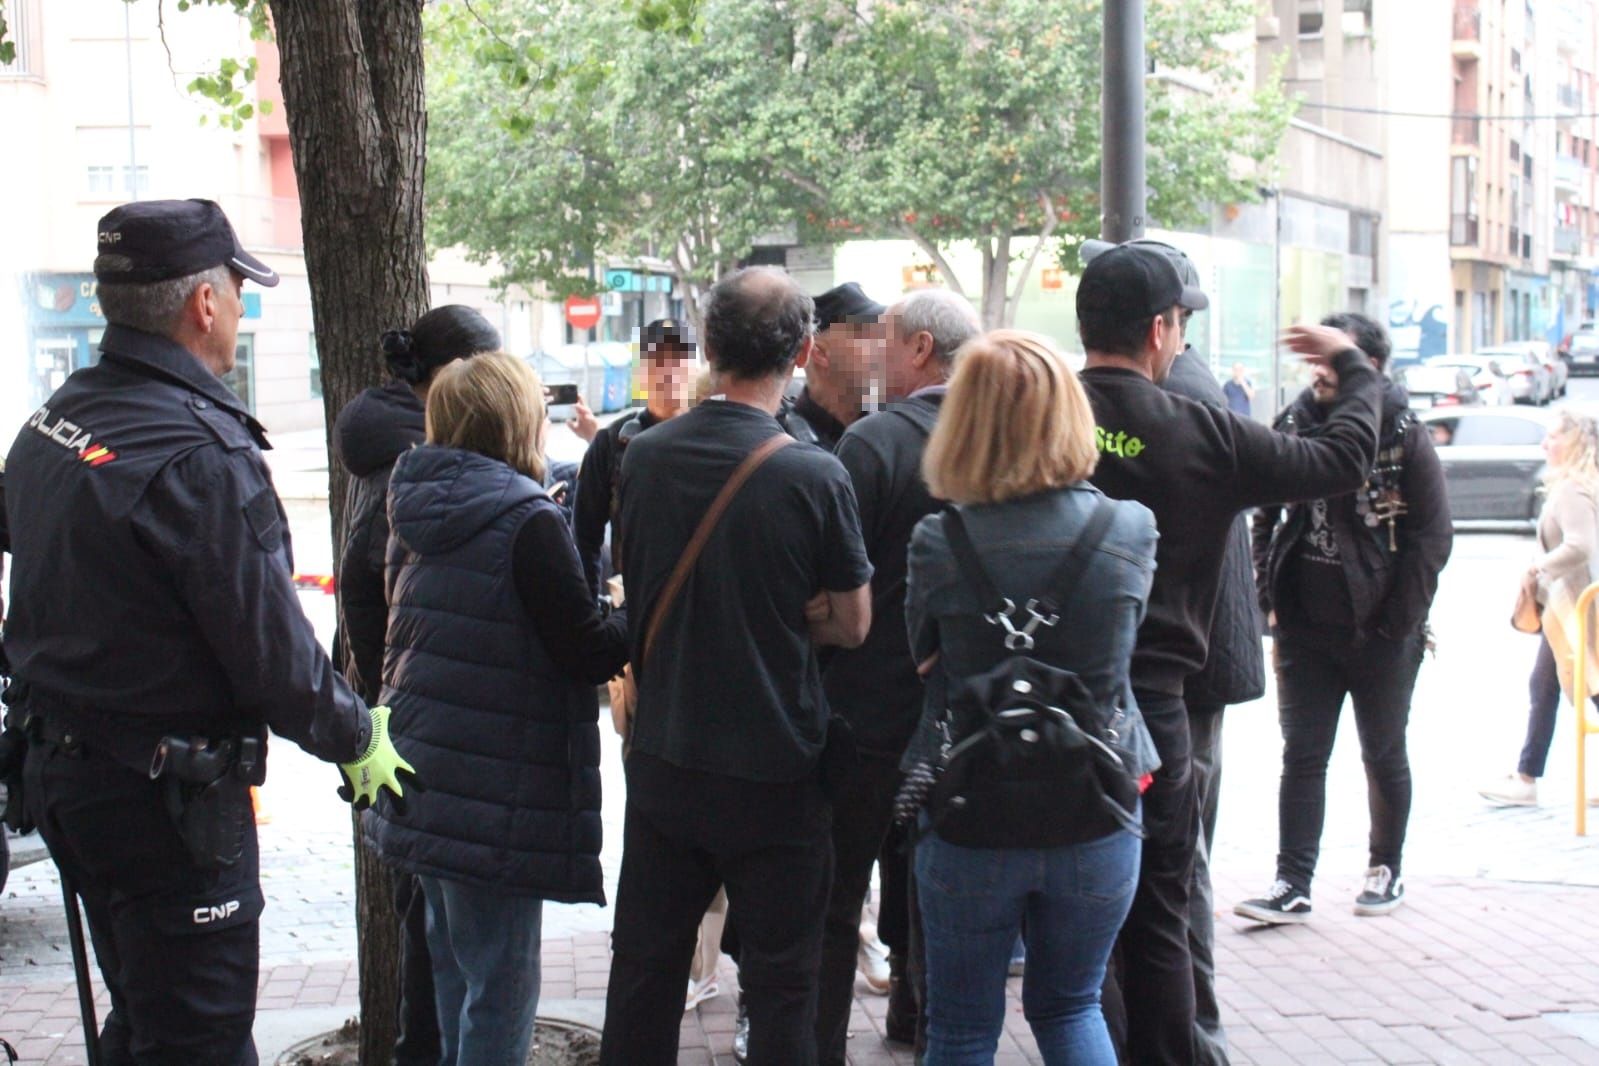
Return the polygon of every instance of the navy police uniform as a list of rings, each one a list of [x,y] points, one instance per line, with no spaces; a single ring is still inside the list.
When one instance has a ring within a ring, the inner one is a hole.
[[[245,779],[261,779],[268,728],[327,761],[353,761],[368,744],[370,715],[320,649],[293,591],[287,523],[262,457],[263,431],[228,388],[188,350],[171,340],[114,323],[104,332],[99,365],[77,371],[28,421],[9,452],[5,501],[13,554],[12,601],[4,632],[32,741],[23,771],[29,809],[63,874],[80,892],[111,1004],[100,1046],[107,1063],[255,1064],[252,1035],[258,965],[258,856]],[[160,247],[182,277],[224,262],[244,276],[273,285],[276,275],[238,248],[220,208],[202,201],[129,204],[101,220],[101,282],[109,221],[167,209],[182,225]],[[163,738],[172,736],[225,746],[234,756],[225,794],[189,781],[152,780],[152,760]],[[190,247],[219,223],[233,246],[228,255]],[[137,240],[152,238],[134,219],[120,248],[138,266]]]

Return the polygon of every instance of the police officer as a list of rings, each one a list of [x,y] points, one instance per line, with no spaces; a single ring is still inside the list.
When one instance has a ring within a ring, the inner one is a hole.
[[[598,596],[602,582],[608,574],[619,571],[620,545],[615,539],[616,487],[626,446],[637,434],[688,409],[693,403],[693,382],[696,366],[696,344],[689,326],[679,319],[656,319],[643,328],[640,337],[640,361],[647,407],[622,417],[600,430],[587,449],[577,476],[577,490],[573,514],[574,537],[592,595]],[[606,526],[613,528],[609,561],[603,558]]]
[[[247,785],[262,780],[267,729],[342,767],[350,783],[340,792],[362,807],[386,787],[398,798],[411,775],[388,741],[387,707],[366,708],[321,652],[293,591],[287,522],[262,458],[263,429],[218,377],[233,369],[243,281],[276,286],[277,274],[241,248],[221,208],[207,200],[141,202],[117,207],[100,220],[95,271],[106,328],[99,365],[77,371],[28,421],[8,453],[6,504],[14,566],[5,641],[18,680],[29,745],[23,774],[30,809],[63,876],[81,894],[111,1007],[99,1039],[103,1063],[256,1064],[253,1024],[258,965],[258,920],[263,904]]]

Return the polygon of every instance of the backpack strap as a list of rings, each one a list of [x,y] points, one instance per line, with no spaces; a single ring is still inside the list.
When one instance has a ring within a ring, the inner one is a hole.
[[[1015,630],[1009,623],[1009,617],[1017,611],[1014,602],[1001,595],[979,557],[959,510],[951,505],[942,513],[943,526],[960,570],[977,593],[981,610],[989,619],[1006,630],[1006,647],[1011,650],[1032,650],[1031,632],[1035,623],[1030,623],[1025,630]],[[1088,556],[1103,540],[1114,518],[1114,507],[1109,499],[1101,495],[1083,529],[1047,583],[1045,596],[1030,599],[1026,610],[1038,622],[1052,626],[1059,610],[1058,605],[1075,585]]]

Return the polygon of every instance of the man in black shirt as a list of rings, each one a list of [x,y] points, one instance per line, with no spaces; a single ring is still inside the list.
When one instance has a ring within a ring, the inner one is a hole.
[[[807,382],[797,398],[780,409],[779,419],[790,434],[803,443],[812,443],[831,451],[835,449],[849,424],[857,420],[866,409],[873,365],[882,359],[875,353],[880,346],[879,324],[886,307],[869,298],[856,282],[846,282],[822,293],[814,299],[816,328],[813,352],[806,369]]]
[[[591,594],[598,597],[606,572],[620,572],[621,547],[616,536],[617,487],[623,456],[629,443],[639,433],[686,410],[693,402],[692,382],[696,363],[695,343],[687,324],[675,319],[661,319],[650,323],[641,332],[639,353],[646,397],[646,409],[623,415],[598,432],[585,453],[577,478],[577,490],[573,504],[573,533]],[[610,566],[603,558],[606,528],[612,526]]]
[[[720,281],[707,296],[703,340],[723,394],[642,435],[629,446],[622,468],[619,523],[629,590],[630,630],[639,699],[627,770],[628,792],[602,1061],[613,1066],[665,1066],[675,1062],[683,998],[698,925],[721,884],[741,937],[740,976],[751,1015],[750,1059],[763,1064],[813,1063],[816,984],[824,908],[831,876],[830,809],[819,779],[829,715],[816,654],[817,644],[860,645],[871,622],[870,567],[848,474],[835,458],[820,449],[796,445],[775,451],[735,495],[644,653],[651,618],[696,528],[742,461],[783,432],[774,417],[794,368],[808,358],[812,344],[812,302],[782,271],[752,267]],[[820,594],[820,608],[809,622],[807,604]]]
[[[1208,306],[1203,292],[1184,284],[1170,260],[1159,250],[1131,243],[1096,256],[1085,269],[1076,300],[1088,365],[1081,377],[1095,413],[1101,458],[1092,480],[1109,497],[1141,501],[1155,513],[1160,534],[1156,576],[1131,665],[1131,685],[1164,763],[1144,797],[1145,840],[1139,887],[1119,941],[1127,1022],[1127,1056],[1134,1062],[1193,1063],[1194,975],[1187,936],[1187,909],[1198,829],[1184,688],[1185,678],[1203,667],[1226,541],[1235,516],[1249,506],[1347,491],[1359,486],[1374,454],[1381,379],[1344,333],[1326,327],[1294,327],[1287,342],[1313,362],[1333,364],[1341,383],[1322,434],[1312,439],[1280,434],[1252,421],[1166,392],[1159,387],[1182,346],[1179,314]]]
[[[899,762],[920,718],[923,689],[909,646],[904,612],[909,541],[917,521],[938,509],[921,476],[921,459],[943,398],[956,350],[982,328],[968,301],[950,292],[936,289],[915,292],[887,311],[878,390],[889,400],[887,408],[852,423],[835,450],[853,482],[872,570],[872,627],[863,646],[831,655],[823,677],[830,708],[850,721],[861,756],[860,764],[836,796],[832,833],[835,869],[824,940],[818,1014],[818,1047],[821,1066],[843,1066],[853,994],[859,921],[873,863],[881,851],[901,777]],[[904,854],[884,854],[879,932],[891,950],[890,965],[902,1005],[910,1001],[903,983],[906,942]]]

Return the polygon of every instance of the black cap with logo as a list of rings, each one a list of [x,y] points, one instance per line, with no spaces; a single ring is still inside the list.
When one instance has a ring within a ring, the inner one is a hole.
[[[118,206],[101,218],[98,225],[98,253],[93,270],[99,283],[147,284],[196,274],[223,264],[247,279],[266,287],[276,286],[280,279],[276,272],[243,249],[221,207],[211,200],[192,199],[139,201]]]
[[[866,295],[857,282],[847,282],[830,289],[814,298],[816,323],[818,331],[824,331],[834,324],[844,323],[876,322],[888,309]]]
[[[675,352],[692,354],[697,349],[692,329],[688,323],[674,318],[664,318],[652,321],[642,329],[640,339],[640,351],[644,354]]]
[[[1089,258],[1078,287],[1076,304],[1079,317],[1092,316],[1113,321],[1131,321],[1162,313],[1175,306],[1194,311],[1208,308],[1208,299],[1198,285],[1185,282],[1171,256],[1153,243],[1131,242],[1101,251]]]

